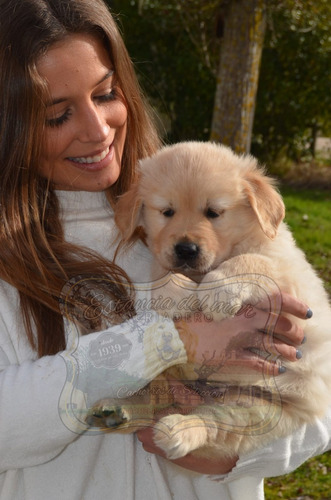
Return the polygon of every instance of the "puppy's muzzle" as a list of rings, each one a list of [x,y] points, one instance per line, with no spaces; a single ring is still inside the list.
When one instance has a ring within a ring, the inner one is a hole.
[[[177,265],[183,265],[187,264],[193,267],[198,258],[200,253],[200,248],[196,243],[192,242],[178,242],[174,247],[175,256]]]

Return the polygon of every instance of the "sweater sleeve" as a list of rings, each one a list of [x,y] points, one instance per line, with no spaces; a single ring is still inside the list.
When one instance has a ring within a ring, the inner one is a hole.
[[[86,407],[101,397],[120,397],[124,384],[127,392],[132,392],[138,390],[169,366],[186,361],[186,354],[173,323],[169,320],[160,319],[156,314],[152,315],[142,323],[138,317],[104,331],[81,337],[76,345],[64,352],[53,356],[46,356],[38,360],[28,360],[15,365],[6,353],[10,340],[5,341],[5,335],[1,335],[3,340],[0,350],[0,472],[37,465],[50,460],[56,456],[70,443],[87,429],[79,415],[86,414]],[[165,329],[169,333],[173,341],[173,355],[169,356],[168,349],[163,340],[162,333]]]
[[[325,452],[331,450],[331,405],[326,415],[320,419],[316,419],[314,423],[309,425],[305,425],[289,436],[277,440],[270,443],[263,448],[244,456],[240,457],[236,465],[229,474],[218,478],[213,477],[214,480],[229,482],[233,481],[239,484],[246,477],[250,477],[260,480],[264,478],[284,475],[293,471],[309,459]]]
[[[319,455],[331,449],[331,405],[323,419],[316,419],[313,424],[303,426],[291,435],[273,442],[264,448],[250,455],[245,456],[240,459],[237,464],[237,470],[238,474],[251,475],[258,477],[273,477],[288,474],[296,469],[311,457]]]
[[[71,349],[61,354],[67,366],[66,382],[59,401],[59,410],[62,421],[67,427],[75,432],[82,432],[88,429],[85,419],[87,410],[101,399],[123,399],[131,396],[166,369],[174,365],[185,363],[187,358],[185,349],[172,320],[160,316],[153,311],[149,311],[101,332],[86,336],[73,335],[77,341],[77,345],[73,345]]]

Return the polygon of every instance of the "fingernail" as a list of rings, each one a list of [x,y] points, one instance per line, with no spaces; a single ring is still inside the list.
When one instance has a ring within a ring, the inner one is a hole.
[[[301,344],[305,344],[307,340],[306,336],[304,336],[302,341]]]
[[[296,350],[296,357],[297,359],[301,359],[303,355],[301,351],[302,350]]]
[[[281,366],[278,368],[279,374],[282,374],[286,372],[286,367],[282,366]]]
[[[306,314],[306,317],[304,318],[309,319],[313,316],[313,313],[311,309],[309,307]]]

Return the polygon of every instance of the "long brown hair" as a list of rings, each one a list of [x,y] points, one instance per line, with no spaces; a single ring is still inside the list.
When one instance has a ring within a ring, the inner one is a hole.
[[[59,303],[64,285],[74,276],[103,276],[115,285],[111,292],[117,297],[127,297],[127,276],[116,265],[89,251],[69,244],[64,239],[56,194],[47,180],[43,179],[38,172],[46,115],[45,107],[47,86],[36,70],[36,60],[55,43],[74,33],[88,33],[99,37],[109,52],[115,71],[117,84],[124,96],[128,112],[128,125],[120,178],[107,192],[109,203],[114,205],[118,196],[126,191],[135,178],[137,160],[154,152],[160,143],[137,82],[133,67],[114,19],[102,0],[0,0],[0,198],[1,214],[0,237],[0,277],[18,289],[27,338],[39,356],[56,353],[65,348],[64,328]]]

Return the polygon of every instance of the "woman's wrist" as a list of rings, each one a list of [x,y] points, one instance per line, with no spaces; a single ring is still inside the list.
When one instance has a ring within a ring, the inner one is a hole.
[[[171,461],[177,465],[197,473],[211,475],[224,475],[230,473],[235,466],[238,459],[238,457],[231,457],[223,458],[219,460],[206,459],[195,456],[189,454],[184,457],[183,458]]]
[[[189,454],[176,460],[171,460],[171,462],[186,469],[200,474],[213,475],[223,475],[227,474],[234,468],[239,457],[224,457],[220,459],[213,459],[203,458],[193,454]],[[137,432],[137,436],[143,447],[146,452],[156,454],[166,458],[164,451],[156,446],[153,440],[153,427],[149,427],[140,430]]]

